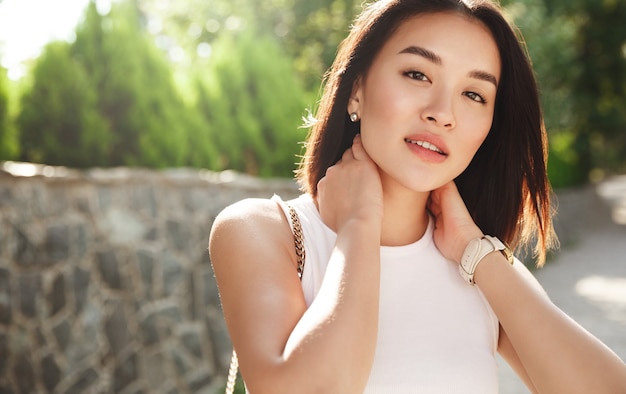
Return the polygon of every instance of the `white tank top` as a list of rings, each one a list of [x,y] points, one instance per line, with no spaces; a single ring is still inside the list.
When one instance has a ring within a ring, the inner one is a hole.
[[[485,394],[498,393],[498,379],[496,357],[499,324],[494,313],[479,289],[464,282],[458,273],[457,265],[444,258],[435,246],[433,239],[434,224],[431,217],[425,236],[413,244],[396,247],[381,246],[381,277],[378,337],[373,366],[364,394],[395,393],[442,393]],[[306,258],[302,281],[302,286],[307,305],[311,304],[319,291],[337,235],[323,223],[311,196],[303,195],[289,202],[297,212],[303,229]],[[278,195],[272,198],[279,204],[289,219],[288,209]]]

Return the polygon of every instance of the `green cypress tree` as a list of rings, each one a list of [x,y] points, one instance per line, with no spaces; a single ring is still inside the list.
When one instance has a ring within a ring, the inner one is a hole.
[[[11,160],[17,158],[19,151],[19,143],[15,128],[11,118],[9,94],[9,83],[5,69],[0,67],[0,160]]]
[[[224,34],[215,43],[213,54],[206,71],[205,91],[199,93],[199,108],[205,115],[211,127],[213,140],[220,153],[220,169],[227,168],[245,172],[254,175],[292,177],[299,150],[298,142],[304,139],[304,131],[299,128],[309,99],[294,74],[291,60],[281,49],[274,39],[249,30],[236,34]]]
[[[85,22],[77,29],[76,40],[72,47],[72,53],[84,66],[93,86],[97,88],[99,112],[108,120],[115,135],[110,164],[160,167],[186,165],[189,144],[187,133],[189,125],[186,107],[175,88],[169,67],[163,55],[154,45],[141,26],[140,17],[135,6],[128,2],[117,3],[106,17],[99,14],[92,1],[86,13]]]
[[[20,136],[22,151],[21,160],[58,165],[84,167],[104,164],[112,146],[110,131],[106,122],[97,111],[96,102],[96,93],[89,84],[84,69],[71,58],[68,44],[64,42],[54,42],[47,45],[36,63],[32,72],[32,85],[23,96],[21,106],[22,110],[19,115],[17,122],[21,131]]]

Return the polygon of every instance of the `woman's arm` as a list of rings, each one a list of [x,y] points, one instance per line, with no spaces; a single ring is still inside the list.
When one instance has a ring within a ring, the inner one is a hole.
[[[535,387],[522,363],[505,330],[500,326],[498,344],[498,352],[517,374],[532,393],[538,393],[538,391]],[[548,298],[548,296],[540,284],[528,269],[519,260],[515,260],[514,266],[520,274],[523,277],[544,297]]]
[[[239,357],[241,372],[251,393],[362,393],[369,375],[377,336],[379,286],[380,228],[381,215],[364,196],[359,197],[371,172],[368,168],[363,169],[355,157],[344,155],[342,162],[320,185],[320,210],[326,223],[337,232],[337,239],[322,286],[313,304],[307,309],[296,272],[296,259],[291,231],[282,212],[275,202],[264,200],[248,200],[229,207],[218,216],[212,230],[209,247],[227,325]],[[368,210],[357,207],[370,206]]]
[[[521,272],[510,265],[501,253],[495,252],[486,256],[476,269],[474,279],[496,314],[516,355],[538,393],[626,393],[626,365],[607,347],[570,318],[552,303],[538,287]],[[435,242],[445,256],[458,263],[465,247],[472,239],[483,235],[471,219],[453,182],[432,193],[430,208],[436,218]]]
[[[476,282],[492,307],[527,373],[539,393],[626,393],[626,365],[610,349],[575,322],[533,287],[523,276],[507,263],[501,253],[490,253],[477,267],[475,276]]]

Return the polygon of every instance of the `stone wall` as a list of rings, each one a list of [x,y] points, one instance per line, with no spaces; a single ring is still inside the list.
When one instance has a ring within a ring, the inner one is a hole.
[[[295,183],[285,180],[259,180],[227,172],[219,174],[183,169],[159,171],[119,169],[76,171],[63,168],[6,162],[0,168],[0,393],[158,393],[215,393],[223,389],[231,348],[222,318],[218,295],[206,247],[212,221],[221,209],[234,201],[250,196],[269,197],[275,192],[287,198],[298,194]]]

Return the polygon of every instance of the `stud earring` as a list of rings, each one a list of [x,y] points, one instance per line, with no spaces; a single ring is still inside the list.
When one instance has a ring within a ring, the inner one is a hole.
[[[350,120],[354,123],[356,123],[359,119],[358,113],[354,112],[350,114]]]

